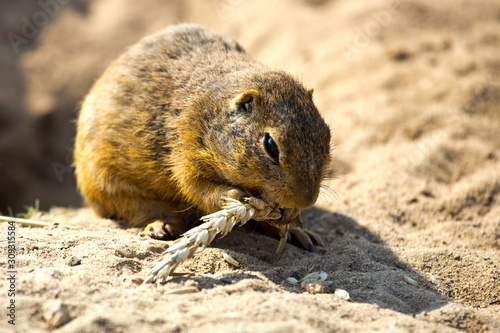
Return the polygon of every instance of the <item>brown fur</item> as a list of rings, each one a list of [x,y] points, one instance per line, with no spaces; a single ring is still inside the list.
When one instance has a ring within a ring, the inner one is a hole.
[[[191,218],[180,212],[193,207],[206,214],[221,209],[221,197],[230,196],[239,199],[251,195],[276,203],[283,208],[298,210],[309,207],[316,201],[321,183],[330,158],[330,131],[312,102],[312,90],[308,90],[290,75],[282,71],[270,69],[251,59],[236,42],[195,25],[179,25],[170,27],[142,40],[133,46],[111,65],[96,83],[84,101],[78,120],[75,155],[76,173],[79,187],[88,204],[101,216],[121,219],[131,226],[142,226],[156,220],[163,221],[168,227],[172,238],[189,228],[185,221]],[[262,140],[267,132],[278,144],[280,157],[278,165],[265,151]]]

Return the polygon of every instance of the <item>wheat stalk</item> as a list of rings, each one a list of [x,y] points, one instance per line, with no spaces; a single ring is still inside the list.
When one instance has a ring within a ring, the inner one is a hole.
[[[277,250],[277,254],[281,252],[286,242],[289,228],[289,224],[278,224],[272,222],[281,218],[281,214],[278,209],[279,208],[253,197],[249,197],[243,202],[229,198],[223,198],[224,202],[222,210],[202,217],[201,219],[204,223],[194,228],[189,230],[171,246],[165,251],[163,259],[153,267],[144,283],[160,282],[172,274],[176,267],[182,262],[193,255],[199,247],[205,247],[210,244],[217,234],[224,236],[231,231],[236,224],[243,225],[251,219],[259,221],[266,221],[271,224],[280,229],[281,240]]]

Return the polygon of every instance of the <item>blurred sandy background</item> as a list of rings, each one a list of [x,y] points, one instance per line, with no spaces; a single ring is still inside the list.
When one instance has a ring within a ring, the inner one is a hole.
[[[48,229],[20,229],[20,257],[26,263],[20,270],[20,314],[18,331],[43,331],[47,329],[41,308],[46,301],[58,299],[68,306],[72,320],[58,330],[70,332],[127,332],[137,330],[181,332],[272,332],[369,331],[500,332],[500,2],[492,0],[394,1],[310,0],[270,1],[214,0],[206,1],[58,0],[34,1],[0,1],[0,211],[6,215],[8,205],[17,213],[38,200],[41,208],[82,206],[72,171],[72,145],[79,103],[110,61],[143,36],[173,23],[194,22],[234,37],[253,56],[269,66],[287,70],[315,89],[315,103],[333,129],[335,178],[327,182],[339,196],[324,193],[315,208],[304,214],[306,226],[327,236],[327,253],[306,253],[290,245],[281,256],[274,256],[275,240],[237,230],[181,267],[195,276],[175,278],[158,289],[138,283],[156,261],[165,243],[137,237],[137,230],[120,229],[114,222],[98,219],[86,208],[63,213],[56,209],[42,218],[72,226]],[[288,276],[303,277],[309,269],[326,271],[333,284],[324,294],[310,294],[284,282]],[[198,294],[166,295],[164,290],[188,285],[200,288]],[[238,270],[221,260],[221,252],[228,251],[242,264]],[[336,287],[349,291],[354,302],[345,302],[332,294]],[[206,272],[235,281],[229,285],[198,276]],[[125,258],[109,248],[119,246],[133,254]],[[405,282],[405,275],[419,281],[419,288]],[[75,256],[83,261],[74,267],[66,261]],[[2,312],[0,328],[7,323]]]

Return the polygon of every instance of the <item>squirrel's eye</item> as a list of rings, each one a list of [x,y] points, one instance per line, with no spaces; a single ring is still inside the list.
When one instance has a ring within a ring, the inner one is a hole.
[[[267,133],[266,133],[263,140],[263,145],[266,152],[276,163],[279,163],[279,150],[277,145],[273,138]]]

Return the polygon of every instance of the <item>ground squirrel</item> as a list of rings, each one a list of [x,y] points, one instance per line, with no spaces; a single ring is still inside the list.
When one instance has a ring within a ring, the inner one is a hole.
[[[169,27],[141,40],[110,65],[85,98],[79,114],[74,158],[78,185],[86,201],[100,216],[122,220],[129,226],[146,226],[145,231],[155,238],[173,239],[193,226],[201,215],[221,210],[222,196],[241,200],[249,195],[280,205],[286,223],[293,222],[291,232],[302,245],[311,250],[314,243],[323,243],[320,236],[300,228],[300,210],[312,206],[316,200],[330,160],[330,130],[312,101],[312,89],[307,89],[292,76],[283,71],[271,69],[254,60],[235,41],[196,25],[183,24]]]

